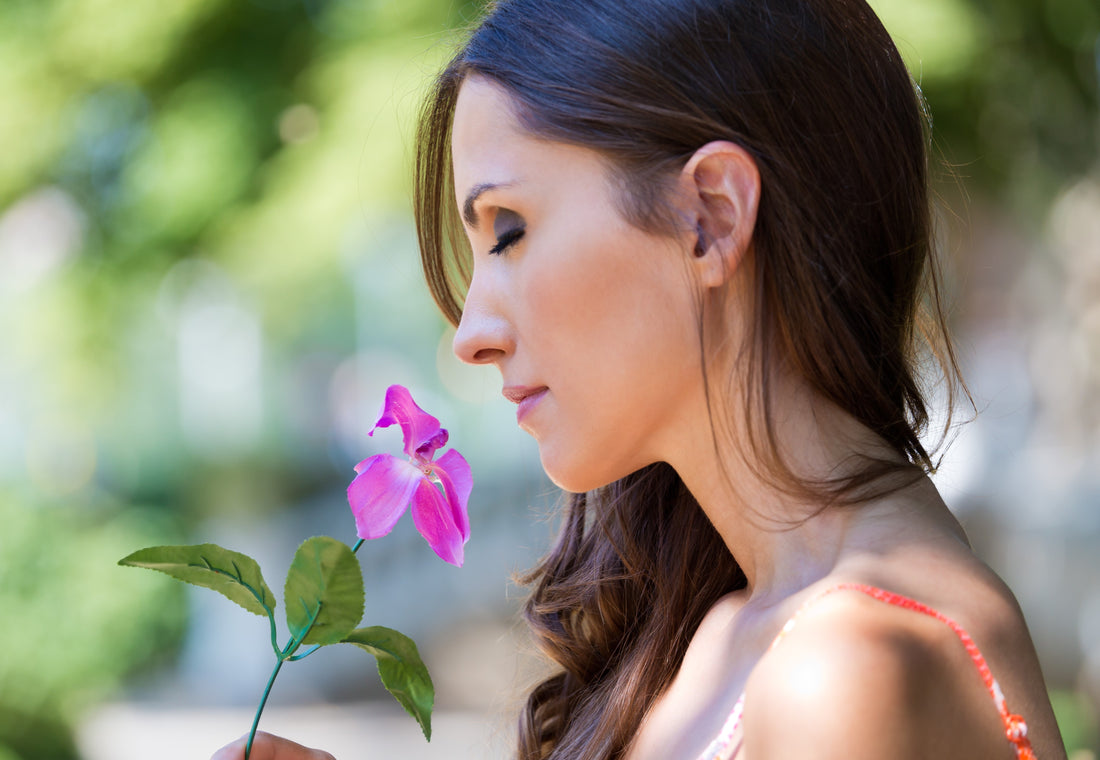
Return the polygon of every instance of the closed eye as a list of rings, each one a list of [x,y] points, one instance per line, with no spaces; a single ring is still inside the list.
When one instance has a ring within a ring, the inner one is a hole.
[[[525,234],[525,227],[515,227],[505,232],[498,237],[496,244],[491,247],[489,253],[494,255],[503,253],[517,243]]]

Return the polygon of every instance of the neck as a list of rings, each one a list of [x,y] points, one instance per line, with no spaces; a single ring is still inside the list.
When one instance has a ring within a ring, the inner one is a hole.
[[[901,494],[871,500],[853,508],[827,507],[777,486],[764,475],[760,463],[747,462],[744,454],[753,448],[710,436],[710,412],[706,420],[685,430],[705,431],[704,435],[686,436],[676,449],[679,456],[669,460],[710,519],[746,575],[749,597],[762,603],[782,600],[832,573],[842,559],[897,534],[896,521],[903,511],[909,518],[934,502],[949,516],[929,482],[924,478]],[[827,479],[845,471],[854,452],[885,456],[888,448],[849,416],[803,389],[787,386],[774,407],[784,411],[774,419],[778,451],[794,471],[811,479]],[[714,418],[723,412],[715,408]]]

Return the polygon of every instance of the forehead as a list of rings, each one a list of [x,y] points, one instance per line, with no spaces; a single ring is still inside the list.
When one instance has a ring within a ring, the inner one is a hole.
[[[604,173],[603,163],[595,152],[584,148],[534,136],[518,122],[516,101],[504,88],[484,77],[472,75],[461,86],[456,104],[452,130],[452,157],[456,195],[460,203],[470,189],[483,183],[515,185],[538,179],[541,187],[561,181],[587,180]]]
[[[456,188],[461,198],[472,185],[488,182],[497,183],[511,182],[518,165],[531,151],[533,139],[525,134],[517,119],[514,100],[502,87],[484,78],[475,75],[467,78],[461,86],[456,104],[452,130],[452,155]]]
[[[481,76],[469,75],[461,85],[456,102],[452,131],[452,148],[456,157],[476,155],[489,145],[502,140],[508,142],[522,138],[522,129],[516,116],[517,104],[511,95],[501,86]]]

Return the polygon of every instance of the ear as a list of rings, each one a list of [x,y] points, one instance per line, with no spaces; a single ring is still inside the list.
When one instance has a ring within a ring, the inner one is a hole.
[[[689,202],[697,236],[694,252],[694,263],[704,287],[718,287],[727,282],[737,270],[751,244],[760,197],[760,179],[756,163],[744,148],[730,141],[713,141],[703,146],[694,153],[682,170],[681,179],[689,195]]]

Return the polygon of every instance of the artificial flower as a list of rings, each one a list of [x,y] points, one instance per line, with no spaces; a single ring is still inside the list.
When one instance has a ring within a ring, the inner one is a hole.
[[[372,539],[388,535],[411,502],[414,525],[438,556],[455,566],[461,566],[464,558],[464,545],[469,538],[468,501],[472,488],[470,466],[457,450],[451,448],[435,460],[435,453],[447,443],[448,434],[436,418],[425,412],[414,402],[408,390],[400,385],[392,385],[387,390],[381,415],[370,431],[397,424],[402,430],[406,460],[387,454],[373,455],[355,466],[357,475],[348,488],[348,498],[360,538]]]

